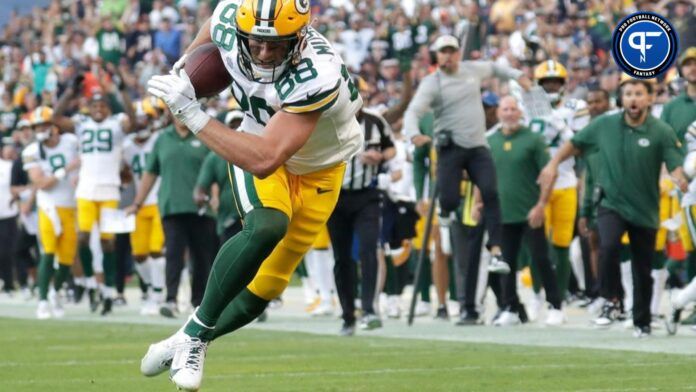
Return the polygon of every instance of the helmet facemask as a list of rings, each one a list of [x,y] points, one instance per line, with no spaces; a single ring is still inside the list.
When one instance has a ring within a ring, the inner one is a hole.
[[[306,33],[306,28],[303,28],[299,33],[288,36],[278,37],[273,37],[247,34],[238,29],[236,35],[239,48],[238,53],[238,60],[241,70],[250,80],[261,83],[269,84],[278,81],[292,65],[299,63],[302,44]],[[251,39],[261,42],[274,43],[287,43],[286,51],[282,61],[277,64],[263,64],[254,60],[249,41]],[[270,67],[264,67],[263,65],[273,65]]]

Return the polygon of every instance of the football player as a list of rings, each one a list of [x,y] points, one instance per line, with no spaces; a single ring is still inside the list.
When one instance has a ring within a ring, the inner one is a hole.
[[[43,250],[38,271],[39,303],[36,315],[38,319],[46,319],[52,317],[63,317],[64,311],[57,292],[68,276],[77,252],[77,231],[76,224],[75,191],[71,181],[80,165],[78,154],[78,138],[73,134],[60,134],[58,127],[51,122],[53,110],[45,106],[39,106],[30,113],[29,120],[37,141],[28,146],[22,153],[23,167],[27,171],[30,181],[38,190],[36,196],[39,220],[39,239]],[[55,290],[49,292],[49,286],[52,276]],[[58,269],[54,271],[54,264],[57,260]]]
[[[202,302],[186,324],[172,336],[151,346],[141,363],[141,371],[148,376],[157,375],[171,366],[171,379],[180,389],[197,390],[200,386],[208,343],[249,323],[262,313],[268,302],[282,293],[296,267],[324,227],[338,199],[347,160],[359,151],[362,141],[361,131],[355,115],[363,103],[340,57],[328,40],[310,26],[310,3],[306,0],[226,0],[218,3],[210,20],[206,22],[187,52],[204,43],[215,42],[232,79],[232,91],[246,115],[237,133],[204,112],[195,98],[194,88],[182,66],[187,57],[180,59],[169,75],[154,76],[148,83],[148,92],[164,100],[173,112],[200,140],[230,163],[229,169],[237,207],[244,220],[244,229],[224,244],[216,257]]]
[[[135,263],[135,268],[143,282],[148,287],[147,300],[141,309],[141,315],[159,315],[159,304],[163,301],[163,290],[165,282],[165,261],[162,251],[164,244],[164,234],[158,208],[157,198],[159,185],[159,178],[142,206],[136,214],[136,229],[130,234],[132,252]],[[165,106],[163,102],[152,97],[148,97],[135,103],[136,121],[136,127],[137,131],[126,138],[123,145],[123,159],[133,175],[136,187],[139,188],[147,158],[151,151],[159,135],[157,131],[167,125],[166,117],[163,113]]]
[[[560,63],[554,60],[548,60],[538,65],[534,71],[534,78],[538,85],[542,87],[550,102],[552,109],[551,113],[545,116],[530,119],[529,126],[532,131],[543,135],[550,150],[551,157],[555,154],[559,147],[573,136],[574,132],[579,130],[589,122],[589,113],[585,102],[577,99],[564,99],[563,95],[568,76],[566,68]],[[574,170],[575,160],[571,158],[559,166],[558,177],[546,208],[546,220],[545,225],[547,236],[551,241],[555,260],[559,291],[562,297],[566,295],[571,271],[569,255],[569,249],[573,236],[577,206],[577,178]],[[532,306],[544,303],[537,299]],[[532,313],[538,313],[538,309],[530,309]]]
[[[125,113],[112,114],[107,96],[97,92],[92,95],[89,102],[89,115],[77,114],[68,118],[64,114],[70,101],[78,95],[79,84],[68,87],[59,101],[53,115],[53,122],[64,132],[74,132],[80,140],[80,154],[81,164],[76,192],[78,219],[78,243],[79,255],[87,277],[93,274],[92,253],[88,244],[94,224],[99,225],[101,213],[105,209],[117,209],[120,196],[120,172],[123,141],[126,133],[130,132],[135,121],[132,103],[121,81],[118,85]],[[103,255],[103,278],[101,284],[101,293],[104,300],[101,314],[106,315],[112,311],[116,275],[115,234],[100,232]]]

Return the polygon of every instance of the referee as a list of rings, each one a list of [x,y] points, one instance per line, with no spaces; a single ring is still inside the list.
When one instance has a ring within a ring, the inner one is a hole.
[[[487,61],[460,61],[461,53],[458,40],[451,35],[443,35],[436,40],[433,46],[436,52],[439,69],[423,79],[404,116],[404,133],[417,147],[430,142],[430,137],[419,134],[419,121],[431,109],[435,116],[435,143],[438,149],[437,175],[440,194],[440,225],[449,225],[451,215],[460,203],[460,186],[463,170],[467,171],[473,183],[479,188],[483,200],[486,229],[489,235],[489,245],[492,257],[488,267],[491,272],[504,273],[510,272],[510,267],[502,260],[501,245],[501,216],[494,165],[485,135],[485,116],[481,101],[481,80],[495,75],[504,79],[517,79],[524,89],[529,89],[531,82],[521,71],[497,65]]]
[[[378,267],[377,252],[380,235],[381,194],[377,187],[377,179],[381,164],[395,156],[394,144],[391,138],[391,128],[381,115],[373,111],[363,108],[358,112],[357,117],[364,135],[364,151],[351,159],[347,165],[341,192],[336,207],[329,220],[328,226],[334,252],[335,264],[334,271],[337,291],[343,312],[342,314],[343,324],[339,335],[348,336],[354,335],[356,322],[355,313],[356,266],[352,258],[353,234],[357,235],[359,246],[362,309],[364,315],[360,324],[360,329],[369,330],[382,327],[382,323],[376,313],[374,305],[377,286],[377,275]]]

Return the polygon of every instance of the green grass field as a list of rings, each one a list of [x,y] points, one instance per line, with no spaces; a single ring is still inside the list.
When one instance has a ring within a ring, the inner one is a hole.
[[[301,333],[244,330],[214,343],[208,352],[203,387],[204,391],[441,391],[503,390],[508,391],[557,391],[568,390],[601,391],[686,390],[696,388],[693,377],[696,364],[695,356],[603,350],[560,348],[370,337],[343,338]],[[0,318],[0,391],[175,391],[165,374],[149,379],[139,375],[139,362],[149,343],[166,337],[174,329],[168,326],[105,323],[21,320]]]

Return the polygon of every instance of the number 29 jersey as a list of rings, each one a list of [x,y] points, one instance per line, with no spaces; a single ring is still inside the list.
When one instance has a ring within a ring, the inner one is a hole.
[[[246,115],[239,129],[260,136],[270,118],[277,112],[283,110],[290,113],[322,112],[315,130],[307,141],[285,164],[288,171],[298,175],[309,173],[333,166],[349,159],[362,148],[362,132],[355,115],[362,105],[362,100],[343,62],[326,38],[310,27],[307,33],[299,62],[287,70],[279,80],[273,83],[261,83],[249,80],[241,70],[238,57],[238,47],[235,34],[236,24],[235,18],[239,0],[226,0],[218,3],[211,20],[211,38],[218,47],[226,67],[232,78],[232,93]]]
[[[105,118],[102,122],[95,122],[91,117],[78,114],[72,117],[75,124],[75,132],[80,140],[80,154],[81,164],[76,192],[77,198],[96,201],[113,200],[120,200],[120,194],[119,187],[121,183],[120,172],[124,134],[121,124],[125,114],[119,113]]]

